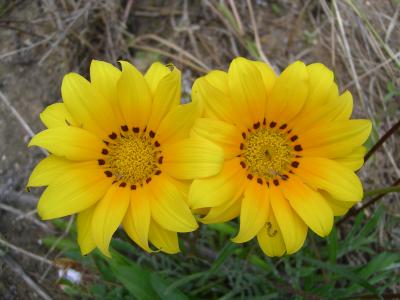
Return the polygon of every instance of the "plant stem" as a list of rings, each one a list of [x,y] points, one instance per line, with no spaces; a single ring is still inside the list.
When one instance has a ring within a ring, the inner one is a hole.
[[[364,158],[364,162],[366,162],[383,144],[394,132],[400,128],[400,120],[392,126],[378,141],[368,152],[365,156]]]

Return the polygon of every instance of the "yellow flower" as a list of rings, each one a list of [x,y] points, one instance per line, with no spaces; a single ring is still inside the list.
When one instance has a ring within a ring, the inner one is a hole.
[[[236,58],[231,64],[228,72],[214,71],[196,81],[193,87],[192,98],[205,104],[205,117],[197,119],[190,135],[205,138],[221,146],[226,154],[222,172],[210,178],[194,180],[189,192],[189,204],[192,209],[210,208],[206,216],[201,220],[205,223],[215,223],[228,221],[240,215],[240,229],[233,241],[241,244],[257,236],[260,247],[269,256],[280,256],[298,251],[304,243],[308,227],[320,236],[325,237],[331,232],[334,216],[342,215],[353,205],[362,199],[363,191],[359,178],[353,173],[362,166],[364,151],[363,144],[371,132],[370,120],[349,120],[353,106],[351,94],[347,91],[340,95],[332,72],[320,63],[308,65],[298,61],[288,66],[279,77],[265,63]]]
[[[150,252],[149,241],[158,249],[167,253],[175,253],[179,251],[177,232],[189,232],[195,230],[198,226],[187,204],[188,180],[215,175],[219,172],[224,158],[222,149],[214,144],[199,138],[189,138],[189,133],[196,118],[201,113],[198,103],[180,104],[180,71],[172,66],[166,66],[155,62],[144,76],[132,65],[122,61],[122,71],[105,62],[93,61],[90,68],[91,83],[74,72],[65,76],[61,88],[63,103],[50,104],[40,116],[47,129],[34,136],[29,144],[46,148],[51,154],[37,165],[30,178],[28,186],[47,186],[38,203],[38,213],[44,219],[56,218],[77,213],[78,241],[82,254],[87,254],[97,246],[105,255],[109,256],[109,244],[113,234],[121,223],[130,238],[145,250]]]

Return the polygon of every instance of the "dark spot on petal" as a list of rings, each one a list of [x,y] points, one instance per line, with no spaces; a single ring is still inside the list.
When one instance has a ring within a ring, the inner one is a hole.
[[[284,129],[287,127],[287,124],[284,124],[280,126],[279,129],[283,130]]]
[[[112,175],[113,175],[111,171],[108,170],[104,172],[107,177],[112,177]]]
[[[276,122],[271,122],[269,126],[271,127],[269,128],[273,128],[278,124]]]
[[[131,190],[136,190],[137,186],[136,185],[132,185],[130,186]]]
[[[294,150],[297,151],[302,151],[303,149],[301,145],[295,145]]]
[[[163,163],[163,156],[162,156],[158,158],[158,163],[161,164]]]
[[[129,129],[127,125],[123,125],[122,127],[121,125],[121,129],[126,132],[126,131],[130,130]]]
[[[295,161],[294,160],[291,164],[292,167],[297,168],[299,166],[299,162]]]
[[[248,174],[247,177],[250,181],[251,180],[253,179],[253,175],[252,174]]]
[[[256,122],[258,123],[253,124],[253,128],[256,129],[258,129],[260,126],[260,122]]]
[[[107,155],[109,153],[107,149],[102,149],[102,152],[101,153],[105,155]]]
[[[98,162],[99,165],[104,165],[105,164],[105,160],[101,159],[99,159]]]
[[[123,182],[119,184],[119,187],[126,187],[127,184],[124,182]]]
[[[275,186],[278,186],[279,184],[279,180],[275,179],[274,178],[273,182]]]
[[[244,132],[242,132],[242,136],[245,140],[246,137],[246,133]]]
[[[244,144],[242,142],[240,145],[240,149],[243,150],[244,148]]]
[[[298,136],[296,135],[293,136],[289,139],[294,142],[295,141],[298,139]]]
[[[150,177],[146,179],[146,183],[150,183],[152,179]]]
[[[153,138],[155,137],[155,132],[154,131],[150,131],[149,134],[150,137]]]
[[[263,180],[261,178],[257,178],[257,183],[262,185],[263,184]]]
[[[163,172],[161,170],[157,170],[155,173],[155,175],[159,175]]]
[[[243,166],[241,167],[245,169],[246,168],[246,164],[243,160],[242,162],[241,160],[240,165]]]
[[[266,123],[266,118],[264,118],[263,120],[263,124],[265,127]]]
[[[113,139],[113,140],[117,138],[117,134],[114,132],[108,136],[112,139]]]
[[[133,127],[133,129],[132,129],[134,133],[139,133],[140,129],[139,127]]]
[[[158,141],[154,141],[156,142],[154,143],[155,147],[160,147],[160,143]]]

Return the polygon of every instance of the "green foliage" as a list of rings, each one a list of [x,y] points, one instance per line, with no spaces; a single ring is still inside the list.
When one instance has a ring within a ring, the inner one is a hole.
[[[137,299],[161,299],[172,300],[201,299],[349,299],[366,296],[382,300],[386,291],[395,284],[400,267],[400,254],[387,251],[376,252],[377,230],[385,211],[381,206],[375,213],[368,217],[361,213],[357,215],[352,224],[346,224],[346,228],[336,227],[326,239],[322,239],[310,232],[305,247],[295,255],[278,258],[267,258],[254,242],[244,245],[237,245],[230,242],[229,238],[234,236],[237,225],[233,222],[220,225],[201,227],[199,235],[182,235],[182,254],[168,255],[162,253],[148,254],[133,245],[125,235],[118,233],[119,237],[112,242],[112,259],[108,259],[96,251],[85,257],[81,257],[75,239],[75,231],[55,245],[63,252],[65,256],[79,263],[86,273],[93,274],[90,280],[83,280],[82,284],[76,285],[66,281],[63,284],[65,292],[72,297],[87,299],[110,299],[114,300]],[[58,240],[52,236],[42,242],[50,247]],[[367,261],[362,259],[369,256]]]

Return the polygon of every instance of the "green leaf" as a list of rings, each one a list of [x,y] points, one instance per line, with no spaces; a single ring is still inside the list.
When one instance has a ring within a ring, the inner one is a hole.
[[[189,298],[177,288],[171,289],[168,287],[170,286],[160,275],[156,273],[152,273],[150,276],[150,280],[152,285],[154,289],[157,293],[160,298],[164,300],[188,300]]]
[[[336,263],[338,246],[337,235],[337,231],[335,225],[327,238],[328,248],[329,257],[329,261],[332,263]]]
[[[151,283],[151,272],[148,270],[140,266],[114,251],[112,253],[113,259],[108,260],[109,265],[112,271],[116,278],[129,292],[133,296],[138,299],[143,300],[151,300],[160,299],[154,289]]]

